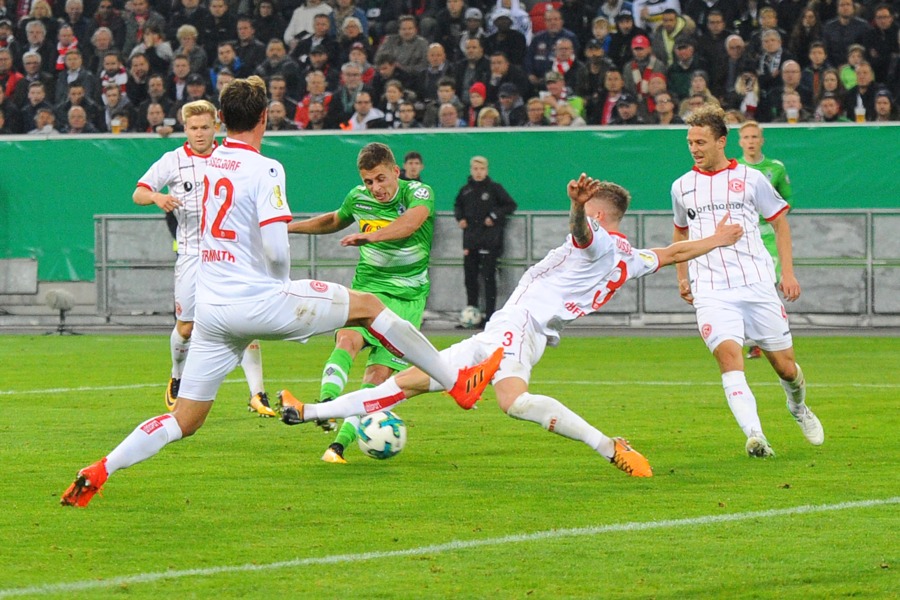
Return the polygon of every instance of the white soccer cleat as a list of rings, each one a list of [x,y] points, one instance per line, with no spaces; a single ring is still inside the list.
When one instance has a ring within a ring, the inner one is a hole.
[[[806,439],[812,444],[817,446],[824,444],[824,429],[818,417],[804,404],[798,406],[799,412],[795,412],[796,409],[792,408],[790,401],[787,404],[788,409],[797,423]]]
[[[774,451],[763,434],[759,432],[753,432],[747,440],[745,447],[747,454],[752,457],[766,458],[776,456]]]

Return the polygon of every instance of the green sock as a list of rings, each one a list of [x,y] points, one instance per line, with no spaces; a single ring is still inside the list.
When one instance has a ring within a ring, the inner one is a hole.
[[[360,421],[360,417],[350,417],[344,421],[334,441],[334,442],[342,445],[345,449],[358,437],[357,430]],[[377,387],[372,384],[367,384],[365,383],[361,385],[361,389]]]
[[[352,358],[348,352],[342,349],[335,348],[329,357],[324,367],[322,375],[320,391],[320,400],[331,399],[337,398],[342,392],[347,383],[348,375],[352,365]]]

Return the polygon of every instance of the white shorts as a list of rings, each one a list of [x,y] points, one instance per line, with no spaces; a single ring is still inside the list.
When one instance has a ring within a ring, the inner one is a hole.
[[[253,339],[272,339],[304,342],[312,336],[333,331],[345,325],[349,314],[350,295],[346,287],[336,284],[310,280],[290,281],[282,291],[262,301],[227,305],[198,304],[190,351],[187,357],[178,396],[199,401],[212,401],[225,377],[239,364],[245,348]]]
[[[504,348],[504,356],[497,371],[492,380],[493,384],[510,377],[521,378],[527,385],[532,370],[542,356],[547,344],[547,338],[536,331],[528,311],[517,307],[504,307],[493,315],[487,324],[485,330],[470,338],[457,343],[441,352],[442,357],[456,369],[472,365],[484,360],[498,347]],[[433,392],[442,389],[439,384],[432,380]]]
[[[787,314],[774,286],[771,282],[758,282],[751,285],[716,291],[704,291],[701,297],[695,297],[694,304],[700,334],[711,352],[723,341],[732,340],[742,346],[746,339],[753,339],[762,350],[775,351],[783,350],[792,347],[792,337],[788,322]]]
[[[189,322],[194,322],[196,286],[199,271],[200,259],[199,255],[186,255],[178,254],[174,272],[174,288],[175,314],[178,321]]]

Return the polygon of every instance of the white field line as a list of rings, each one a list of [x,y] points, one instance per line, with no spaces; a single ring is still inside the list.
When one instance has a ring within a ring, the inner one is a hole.
[[[212,576],[220,574],[269,571],[279,569],[331,564],[350,563],[436,554],[486,547],[576,537],[586,537],[618,532],[631,532],[673,528],[696,527],[718,524],[805,514],[811,514],[900,504],[900,496],[887,498],[845,502],[834,504],[800,506],[789,508],[646,522],[634,522],[579,528],[551,530],[477,540],[460,540],[403,550],[334,555],[296,559],[264,564],[249,564],[165,571],[115,577],[99,580],[88,580],[15,588],[0,589],[0,598],[32,595],[39,596],[100,589],[137,584],[152,583],[157,581]]]
[[[537,380],[535,385],[565,385],[602,386],[612,387],[635,386],[687,387],[706,386],[720,387],[721,383],[717,381],[692,382],[688,381],[640,381],[548,380]],[[125,390],[149,388],[164,388],[165,383],[156,382],[151,383],[109,386],[83,386],[67,388],[53,388],[26,390],[0,390],[0,396],[15,395],[34,395]],[[900,388],[900,383],[867,383],[840,382],[836,383],[813,383],[810,388],[843,388],[896,389]],[[299,379],[279,379],[283,383],[319,383],[320,379],[305,378]],[[778,382],[753,382],[753,387],[781,386]],[[246,384],[244,379],[226,379],[223,384]]]

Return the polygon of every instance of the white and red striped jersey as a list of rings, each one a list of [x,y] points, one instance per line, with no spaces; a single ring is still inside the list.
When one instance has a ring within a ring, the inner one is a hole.
[[[505,306],[517,306],[527,310],[535,322],[537,330],[548,338],[548,344],[555,347],[559,342],[559,333],[567,322],[596,311],[606,304],[626,281],[655,272],[659,267],[659,257],[651,250],[634,249],[623,234],[616,232],[607,232],[595,220],[587,219],[593,237],[586,247],[577,247],[571,233],[562,245],[549,252],[547,256],[524,274]]]
[[[166,153],[157,161],[150,168],[138,181],[137,186],[146,188],[153,192],[160,192],[167,187],[169,194],[181,202],[182,206],[172,211],[178,223],[176,238],[178,245],[178,253],[186,255],[200,255],[200,222],[203,194],[203,180],[209,155],[201,155],[194,152],[186,141],[183,146]]]
[[[263,299],[282,290],[285,282],[269,274],[260,231],[262,227],[278,221],[291,222],[291,212],[286,199],[284,167],[277,161],[263,156],[253,147],[227,137],[221,146],[216,148],[208,159],[205,182],[206,192],[201,223],[201,262],[197,293],[197,302],[211,304],[229,304]]]
[[[762,241],[758,227],[760,215],[769,222],[789,210],[789,205],[772,186],[763,173],[731,160],[726,168],[710,174],[694,168],[673,183],[671,191],[675,227],[689,231],[689,239],[696,240],[712,235],[718,223],[726,214],[730,214],[730,222],[740,224],[744,229],[744,235],[734,246],[719,248],[688,263],[693,295],[703,291],[733,288],[764,281],[775,281],[774,264]]]

